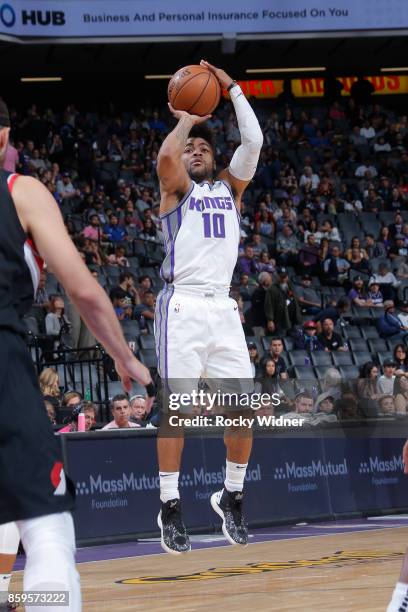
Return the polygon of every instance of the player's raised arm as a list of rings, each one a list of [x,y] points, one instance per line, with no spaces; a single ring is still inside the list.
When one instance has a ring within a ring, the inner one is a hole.
[[[182,155],[184,152],[189,134],[192,127],[207,120],[209,115],[202,117],[173,109],[169,103],[169,108],[178,122],[174,129],[168,135],[163,142],[158,155],[157,166],[157,171],[160,183],[161,200],[160,209],[160,213],[163,214],[173,209],[188,191],[191,184],[191,179],[188,174],[182,159]]]
[[[229,183],[234,193],[237,205],[239,206],[241,196],[247,186],[253,177],[255,173],[263,143],[263,134],[256,116],[252,108],[247,100],[238,84],[224,71],[211,65],[202,59],[201,65],[206,66],[218,79],[222,88],[228,90],[234,107],[241,136],[241,144],[234,153],[229,166],[220,173],[219,177]]]
[[[134,379],[143,385],[151,384],[151,377],[148,369],[134,357],[125,340],[119,323],[106,293],[89,272],[66,231],[58,206],[47,189],[34,178],[22,176],[14,183],[13,197],[21,223],[26,233],[32,237],[40,254],[49,265],[64,287],[68,295],[91,331],[116,361],[117,370],[126,389],[130,386],[130,379]]]

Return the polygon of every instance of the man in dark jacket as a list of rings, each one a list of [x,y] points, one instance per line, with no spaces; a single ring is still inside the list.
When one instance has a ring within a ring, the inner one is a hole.
[[[377,328],[379,333],[382,338],[394,337],[397,335],[401,335],[401,337],[407,333],[408,333],[408,328],[402,325],[401,321],[400,321],[395,313],[395,308],[393,300],[388,300],[384,302],[384,315],[383,315],[377,319]]]
[[[295,325],[301,323],[301,312],[298,300],[292,284],[289,280],[287,270],[283,268],[278,271],[278,281],[270,286],[266,292],[264,305],[267,324],[267,331],[271,333],[279,332],[290,329]]]

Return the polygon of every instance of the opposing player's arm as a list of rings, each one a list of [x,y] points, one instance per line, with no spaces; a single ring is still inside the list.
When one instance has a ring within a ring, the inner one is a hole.
[[[125,340],[119,323],[106,293],[89,272],[66,231],[61,214],[55,201],[47,189],[38,181],[30,177],[21,176],[14,184],[13,197],[19,218],[25,232],[33,238],[39,253],[51,268],[64,287],[68,295],[91,331],[116,361],[117,369],[125,388],[130,386],[130,377],[145,385],[151,382],[149,370],[134,357]]]
[[[207,67],[218,79],[221,86],[229,91],[236,115],[241,137],[241,144],[235,151],[230,163],[229,167],[221,171],[219,178],[226,181],[231,187],[234,194],[236,203],[239,208],[240,200],[245,189],[255,174],[263,141],[263,134],[258,121],[254,112],[239,86],[233,80],[229,75],[222,70],[213,66],[202,59],[201,64]]]
[[[160,183],[161,202],[160,207],[160,214],[163,214],[173,209],[181,199],[185,196],[189,189],[191,184],[191,180],[183,163],[182,158],[190,131],[193,126],[208,119],[210,116],[200,117],[195,115],[191,115],[184,111],[178,111],[172,108],[169,103],[169,107],[172,113],[178,121],[177,125],[168,135],[162,144],[158,155],[157,166],[157,172]]]

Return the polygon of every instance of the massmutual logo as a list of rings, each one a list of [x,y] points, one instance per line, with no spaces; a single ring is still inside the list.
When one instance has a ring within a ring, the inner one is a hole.
[[[133,472],[123,472],[116,478],[106,478],[103,473],[89,474],[88,480],[83,480],[76,482],[76,492],[77,496],[111,496],[134,492],[159,490],[160,482],[158,475],[144,474],[136,474]],[[202,466],[201,468],[195,468],[190,472],[180,474],[179,485],[182,488],[198,487],[196,499],[204,499],[210,496],[213,491],[199,491],[200,487],[211,485],[222,485],[225,479],[225,467],[218,471],[208,471]],[[247,470],[245,482],[259,482],[262,477],[261,468],[260,464],[258,464]]]
[[[309,464],[298,464],[295,462],[287,462],[282,466],[276,467],[274,473],[274,480],[297,479],[302,479],[315,477],[339,476],[348,474],[348,468],[346,459],[341,463],[324,462],[320,460],[313,461]]]
[[[61,26],[65,25],[66,21],[65,13],[60,10],[52,10],[24,9],[20,11],[13,8],[12,3],[4,3],[0,5],[0,23],[7,28],[13,28],[17,21],[21,26]]]
[[[370,475],[372,484],[378,486],[394,484],[398,484],[399,480],[398,476],[403,472],[404,466],[401,455],[393,455],[390,459],[386,459],[376,456],[371,456],[366,460],[361,461],[358,470],[359,474],[364,475]]]

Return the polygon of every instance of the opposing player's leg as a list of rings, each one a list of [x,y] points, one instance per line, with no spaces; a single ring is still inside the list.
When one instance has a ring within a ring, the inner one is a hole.
[[[27,558],[24,576],[24,591],[53,591],[67,594],[69,604],[65,609],[70,612],[81,612],[81,596],[79,575],[75,567],[75,536],[72,515],[68,512],[61,512],[31,519],[23,520],[17,523],[21,538]],[[46,608],[51,612],[57,612],[61,609],[61,605],[51,605]],[[42,612],[43,606],[30,606],[31,612]]]
[[[206,371],[211,388],[216,388],[219,381],[222,391],[241,397],[243,393],[247,399],[253,390],[252,374],[247,347],[235,300],[226,297],[216,299],[212,311],[212,335],[216,341],[216,348],[208,357]],[[222,528],[224,535],[231,545],[246,545],[248,540],[248,531],[243,512],[243,491],[245,478],[252,447],[252,431],[250,426],[232,426],[225,429],[224,440],[226,451],[226,475],[223,489],[211,495],[211,506],[222,519]],[[238,404],[225,407],[225,416],[245,419],[253,417],[252,410],[239,407],[239,399]]]
[[[183,520],[178,483],[181,460],[184,443],[184,431],[182,425],[172,424],[172,417],[179,417],[181,410],[169,405],[170,397],[175,401],[182,393],[190,393],[197,383],[203,368],[199,354],[200,348],[204,347],[201,312],[197,297],[179,292],[173,288],[168,287],[159,294],[156,304],[155,321],[155,335],[159,374],[163,382],[164,391],[162,405],[162,414],[157,442],[160,484],[160,495],[161,507],[157,521],[161,531],[161,545],[164,550],[172,554],[181,554],[191,550],[189,538]]]
[[[8,595],[12,572],[16,557],[20,539],[20,535],[17,526],[13,521],[0,526],[0,610],[7,610]]]

